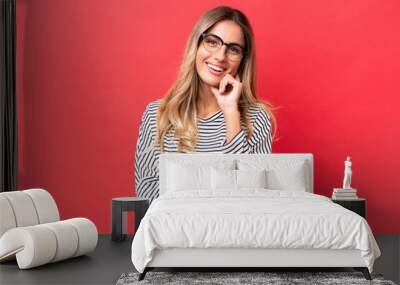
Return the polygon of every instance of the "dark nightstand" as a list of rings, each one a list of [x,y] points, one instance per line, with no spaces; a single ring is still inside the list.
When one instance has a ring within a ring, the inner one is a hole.
[[[121,241],[126,238],[127,228],[127,211],[134,211],[135,215],[135,231],[136,231],[149,206],[149,200],[147,199],[135,197],[123,197],[119,198],[112,198],[112,241]]]
[[[340,205],[345,208],[354,212],[366,219],[366,200],[363,198],[359,198],[355,200],[340,200],[332,199],[333,202]]]

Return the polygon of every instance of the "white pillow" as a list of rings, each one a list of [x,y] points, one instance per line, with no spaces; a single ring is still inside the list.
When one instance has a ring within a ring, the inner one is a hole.
[[[197,166],[187,167],[184,165],[171,162],[168,165],[168,191],[181,191],[197,189],[210,189],[210,171],[211,167],[201,167]]]
[[[265,169],[259,170],[239,170],[219,169],[211,168],[211,189],[214,190],[222,189],[227,190],[238,190],[242,188],[267,188],[267,178]]]
[[[213,167],[211,169],[211,188],[212,190],[225,189],[232,190],[236,190],[236,170],[228,169],[217,169]]]
[[[308,187],[307,178],[304,174],[305,173],[304,168],[304,164],[302,165],[297,165],[296,167],[283,170],[275,169],[269,170],[267,174],[268,188],[276,190],[284,190],[303,191],[305,192]]]
[[[310,189],[309,172],[310,171],[306,160],[286,159],[274,159],[268,160],[256,158],[252,159],[238,159],[238,169],[243,170],[248,170],[267,169],[267,188],[277,190],[307,191],[305,189]]]
[[[198,160],[192,159],[194,160],[186,159],[169,160],[166,166],[167,170],[166,189],[167,192],[172,191],[199,190],[211,190],[211,168],[222,169],[235,169],[235,160],[227,160],[223,159],[210,161]]]
[[[267,173],[266,169],[261,169],[263,170],[236,170],[237,178],[237,188],[267,188]]]

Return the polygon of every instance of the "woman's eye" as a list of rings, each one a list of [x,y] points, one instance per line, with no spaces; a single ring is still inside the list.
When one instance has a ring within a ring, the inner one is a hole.
[[[230,51],[235,54],[240,54],[240,49],[236,47],[232,47],[231,46]]]
[[[207,43],[208,44],[214,46],[218,44],[216,41],[212,40],[208,40]]]

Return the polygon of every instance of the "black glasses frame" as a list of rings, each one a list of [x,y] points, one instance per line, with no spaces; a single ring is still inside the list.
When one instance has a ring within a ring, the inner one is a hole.
[[[246,48],[236,43],[226,43],[218,36],[214,34],[210,33],[207,33],[205,32],[201,34],[202,38],[200,39],[204,40],[205,37],[210,35],[219,39],[222,44],[221,47],[224,45],[228,46],[227,47],[228,50],[230,48],[228,47],[235,46],[240,47],[242,50],[243,51],[242,58],[247,54]]]

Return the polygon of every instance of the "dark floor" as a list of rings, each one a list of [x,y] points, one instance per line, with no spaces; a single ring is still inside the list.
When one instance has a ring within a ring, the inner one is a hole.
[[[98,245],[95,251],[87,256],[83,256],[72,259],[46,265],[32,269],[26,270],[19,270],[15,261],[0,264],[0,285],[13,284],[115,284],[121,274],[125,272],[135,271],[130,259],[130,252],[132,237],[120,243],[112,242],[110,235],[100,235]],[[374,272],[384,274],[385,278],[393,281],[398,284],[400,277],[400,235],[375,236],[383,255],[376,262],[374,268]]]
[[[0,285],[17,284],[115,284],[122,273],[135,271],[133,265],[130,259],[132,237],[122,242],[111,242],[111,235],[100,235],[96,250],[86,256],[82,256],[26,270],[19,270],[16,261],[4,263],[0,263]]]

